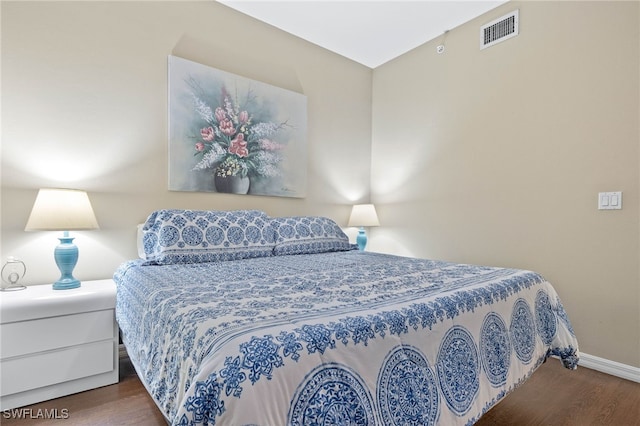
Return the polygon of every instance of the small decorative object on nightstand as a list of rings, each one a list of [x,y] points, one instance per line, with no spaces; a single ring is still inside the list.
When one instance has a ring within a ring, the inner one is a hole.
[[[5,292],[0,295],[0,410],[7,410],[111,384],[118,382],[118,328],[115,318],[116,285],[112,280],[85,281],[82,287],[63,292],[55,291],[48,285],[33,285],[20,292]]]
[[[17,283],[26,275],[26,265],[20,260],[10,256],[2,267],[1,274],[2,281],[8,285],[0,287],[0,291],[14,291],[27,289],[26,287]]]
[[[78,248],[73,242],[74,238],[69,236],[69,230],[83,230],[98,229],[99,227],[89,200],[87,193],[83,191],[64,189],[40,189],[24,231],[47,230],[59,230],[64,231],[64,236],[59,238],[60,242],[54,252],[54,257],[61,274],[61,278],[52,285],[55,290],[70,289],[80,287],[80,281],[73,277],[73,271],[78,259]]]
[[[376,226],[380,226],[374,204],[360,204],[353,206],[349,221],[348,226],[360,227],[356,242],[360,251],[364,251],[367,243],[367,238],[364,227]]]

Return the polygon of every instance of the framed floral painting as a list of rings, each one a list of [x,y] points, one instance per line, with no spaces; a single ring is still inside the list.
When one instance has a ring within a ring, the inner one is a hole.
[[[177,191],[195,191],[292,197],[304,197],[306,189],[306,125],[306,96],[177,57],[169,55],[169,189]]]

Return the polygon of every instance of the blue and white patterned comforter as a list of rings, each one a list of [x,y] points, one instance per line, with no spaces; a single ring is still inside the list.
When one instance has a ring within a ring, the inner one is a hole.
[[[542,276],[530,271],[457,264],[354,251],[271,257],[222,262],[179,265],[143,265],[142,261],[128,261],[117,270],[117,318],[129,356],[147,389],[171,424],[262,425],[268,426],[325,424],[386,425],[471,424],[529,376],[550,355],[558,355],[567,368],[577,367],[578,345],[566,313],[553,287]]]

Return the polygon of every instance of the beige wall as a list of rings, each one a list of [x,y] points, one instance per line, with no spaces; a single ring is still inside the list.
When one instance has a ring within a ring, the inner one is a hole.
[[[27,263],[27,284],[53,282],[59,275],[52,256],[58,234],[45,232],[25,233],[24,227],[39,187],[68,187],[88,190],[101,230],[74,233],[81,255],[74,274],[82,280],[110,277],[121,262],[136,256],[135,226],[156,208],[197,208],[210,209],[261,208],[273,215],[312,214],[327,215],[345,227],[352,202],[369,200],[372,70],[213,2],[2,2],[2,219],[1,260],[12,254]],[[306,199],[168,192],[167,161],[167,55],[178,56],[304,94],[308,97],[308,178]]]
[[[372,231],[371,248],[422,257],[532,269],[541,273],[557,288],[575,328],[583,352],[638,367],[640,363],[640,323],[639,100],[640,13],[638,2],[511,2],[449,32],[444,40],[446,52],[438,56],[435,48],[444,38],[436,39],[374,70],[373,96],[372,201],[376,203],[383,226]],[[520,12],[520,35],[483,51],[479,49],[479,27],[517,8]],[[597,211],[597,193],[603,191],[623,191],[624,209],[617,211]]]

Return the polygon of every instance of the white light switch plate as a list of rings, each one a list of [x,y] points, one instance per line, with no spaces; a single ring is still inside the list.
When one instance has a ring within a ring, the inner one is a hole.
[[[619,192],[602,192],[598,194],[598,209],[605,210],[622,209],[622,192],[618,191]]]

